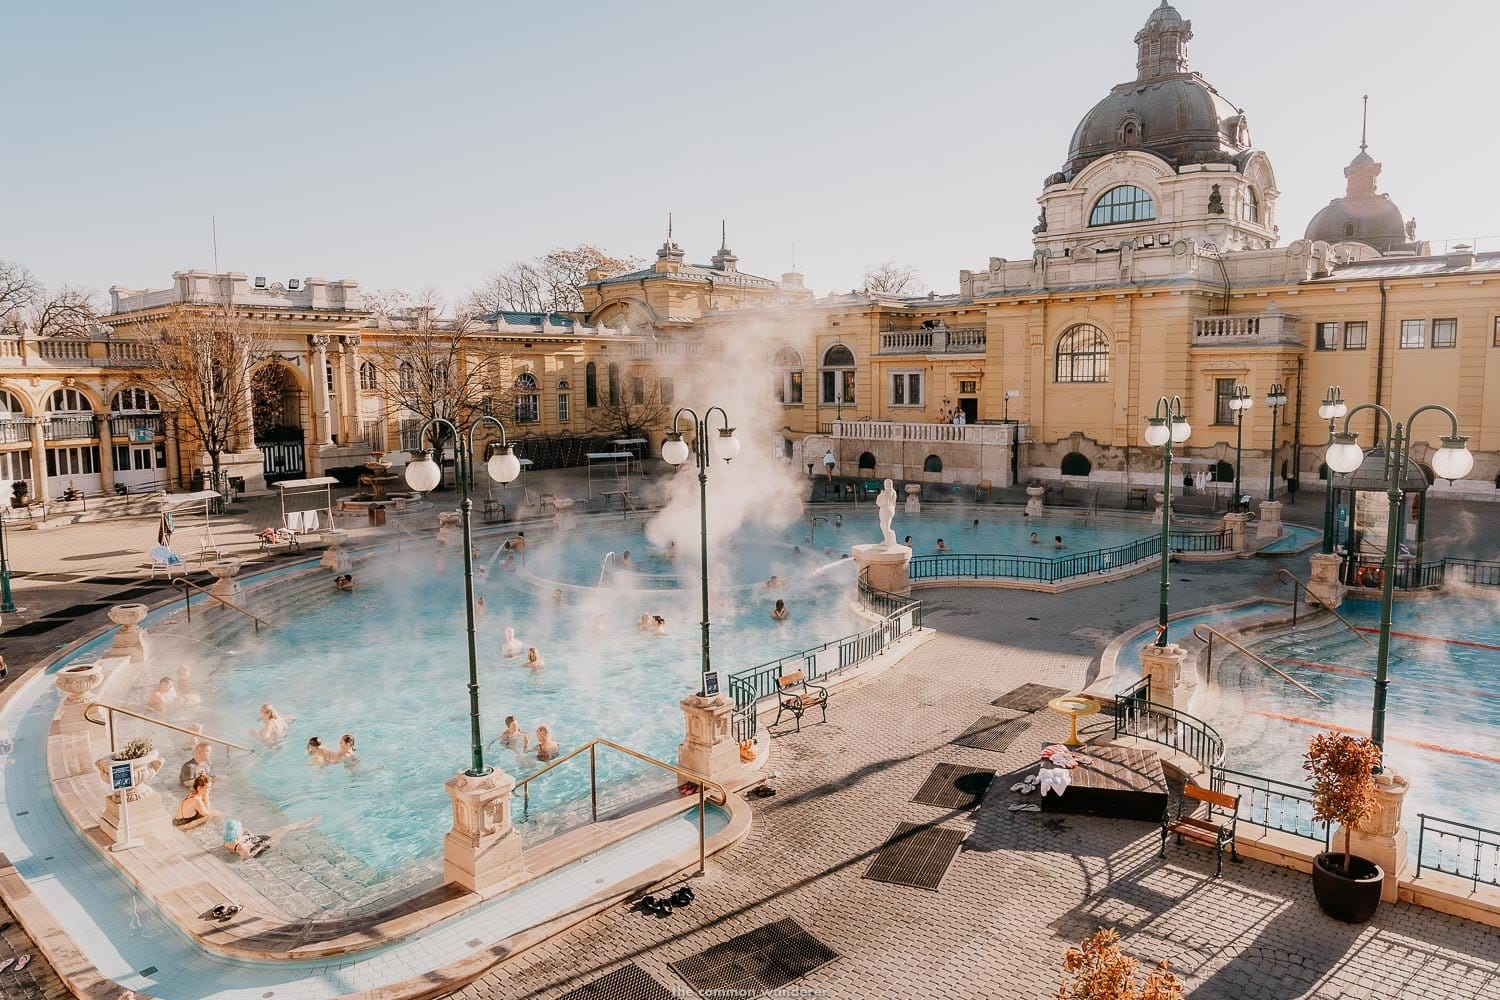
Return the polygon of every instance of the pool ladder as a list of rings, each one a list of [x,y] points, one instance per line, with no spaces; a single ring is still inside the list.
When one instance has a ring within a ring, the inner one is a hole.
[[[187,619],[190,623],[192,617],[191,606],[191,594],[194,590],[228,608],[252,620],[257,634],[261,625],[271,626],[270,622],[199,585],[181,576],[172,580],[172,586],[183,591]]]
[[[523,817],[529,815],[529,784],[570,760],[586,752],[589,754],[591,807],[591,822],[598,823],[597,748],[603,747],[615,750],[674,774],[682,781],[695,784],[697,789],[698,815],[699,862],[697,876],[705,872],[706,851],[705,806],[707,801],[721,806],[727,803],[728,793],[722,785],[690,770],[660,760],[604,738],[595,738],[553,761],[537,771],[518,780],[512,794],[520,793],[523,797]],[[705,789],[711,785],[718,793],[717,799],[707,797]]]
[[[1213,642],[1215,638],[1227,643],[1237,650],[1322,703],[1328,700],[1315,691],[1278,668],[1234,639],[1215,628],[1206,624],[1199,624],[1192,629],[1192,634],[1207,645],[1208,663],[1205,672],[1205,681],[1211,677],[1213,649]]]
[[[97,701],[91,703],[84,709],[83,717],[87,722],[104,727],[108,736],[111,755],[117,752],[114,716],[119,714],[192,737],[197,741],[218,744],[228,749],[250,752],[249,748],[233,742],[201,732],[197,732],[187,728],[107,702]],[[106,715],[104,719],[95,718],[91,713],[96,709],[105,709]]]

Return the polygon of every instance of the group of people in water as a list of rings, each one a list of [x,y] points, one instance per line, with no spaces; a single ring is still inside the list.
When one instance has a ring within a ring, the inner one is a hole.
[[[527,734],[519,725],[514,715],[508,715],[505,720],[505,728],[497,739],[501,744],[521,753],[534,752],[538,760],[544,762],[555,759],[559,752],[559,745],[551,733],[549,726],[545,724],[537,725],[534,738]]]

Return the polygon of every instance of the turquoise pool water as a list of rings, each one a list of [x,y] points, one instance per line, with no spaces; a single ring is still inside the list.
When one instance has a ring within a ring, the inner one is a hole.
[[[1230,608],[1189,615],[1172,620],[1169,625],[1168,642],[1183,643],[1191,637],[1192,629],[1199,625],[1208,625],[1227,632],[1245,619],[1270,614],[1291,614],[1288,605],[1267,601],[1253,601]],[[1117,658],[1112,691],[1118,693],[1139,682],[1142,676],[1141,651],[1156,640],[1155,628],[1146,628],[1126,642],[1122,647]]]
[[[910,535],[915,556],[936,553],[938,539],[942,539],[950,551],[967,554],[1005,554],[1057,559],[1082,552],[1124,544],[1155,532],[1147,517],[1132,521],[1062,514],[1027,517],[1019,513],[929,507],[918,514],[908,515],[898,511],[892,527],[899,541]],[[811,533],[820,549],[831,536],[846,545],[880,540],[878,521],[874,510],[861,510],[855,514],[844,514],[842,528],[832,528],[833,515],[822,515],[830,523],[820,523],[812,533],[806,520],[785,535],[786,539],[805,543]],[[1184,521],[1175,523],[1183,530],[1201,530],[1207,525]],[[1061,535],[1066,549],[1056,549],[1054,539]],[[1039,537],[1035,544],[1029,539],[1033,532]]]
[[[1386,753],[1395,770],[1413,780],[1404,815],[1413,831],[1419,811],[1490,828],[1500,827],[1500,715],[1500,618],[1495,613],[1499,596],[1473,591],[1466,595],[1395,603],[1389,677]],[[1376,652],[1335,621],[1259,639],[1250,648],[1330,700],[1322,705],[1240,656],[1224,662],[1235,666],[1217,678],[1226,694],[1210,720],[1225,737],[1233,767],[1302,785],[1301,757],[1309,737],[1330,723],[1366,732],[1370,729]],[[1349,601],[1339,610],[1360,629],[1378,629],[1379,605],[1373,602]],[[1364,634],[1374,644],[1378,637],[1371,631]]]

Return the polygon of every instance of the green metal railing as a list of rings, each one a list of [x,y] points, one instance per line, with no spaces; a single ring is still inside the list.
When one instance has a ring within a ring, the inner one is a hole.
[[[1144,679],[1117,696],[1113,728],[1115,737],[1129,736],[1160,744],[1188,756],[1210,771],[1223,765],[1225,750],[1223,739],[1211,725],[1187,713],[1149,701],[1149,677]]]
[[[1471,881],[1476,889],[1481,884],[1500,886],[1500,831],[1419,813],[1418,863],[1415,878],[1420,878],[1424,869],[1440,872]]]
[[[1213,790],[1239,796],[1238,817],[1244,821],[1322,843],[1325,851],[1329,848],[1331,834],[1328,824],[1314,818],[1310,789],[1303,786],[1221,767],[1210,770],[1210,783]]]
[[[1107,572],[1161,557],[1161,542],[1158,536],[1150,536],[1107,548],[1084,551],[1055,558],[1002,554],[976,554],[946,553],[916,556],[910,562],[910,577],[914,580],[943,579],[1012,579],[1051,583],[1078,577]],[[1170,535],[1172,552],[1217,552],[1232,550],[1232,538],[1227,531],[1196,532],[1174,531]]]

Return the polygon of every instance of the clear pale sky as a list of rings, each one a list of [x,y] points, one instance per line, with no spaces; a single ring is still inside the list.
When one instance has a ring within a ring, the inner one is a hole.
[[[690,260],[705,260],[718,246],[721,216],[742,269],[775,278],[796,259],[819,294],[853,287],[867,264],[889,259],[917,266],[928,287],[956,291],[959,268],[982,268],[989,256],[1026,257],[1042,179],[1062,164],[1074,126],[1113,84],[1134,78],[1134,36],[1155,0],[1075,0],[1065,3],[753,2],[739,4],[364,2],[234,4],[9,3],[0,81],[12,110],[0,173],[0,256],[25,262],[46,282],[164,288],[175,269],[212,266],[210,216],[217,217],[220,268],[280,278],[311,275],[359,280],[366,288],[433,288],[454,296],[509,260],[584,241],[648,258],[662,241],[668,210]],[[1370,151],[1385,167],[1380,183],[1429,240],[1483,238],[1479,248],[1500,250],[1500,210],[1492,180],[1500,149],[1493,99],[1498,7],[1479,2],[1181,0],[1177,9],[1194,24],[1190,63],[1247,113],[1255,145],[1269,153],[1279,181],[1282,243],[1299,237],[1312,213],[1343,191],[1342,170],[1358,149],[1360,94],[1371,94]]]

